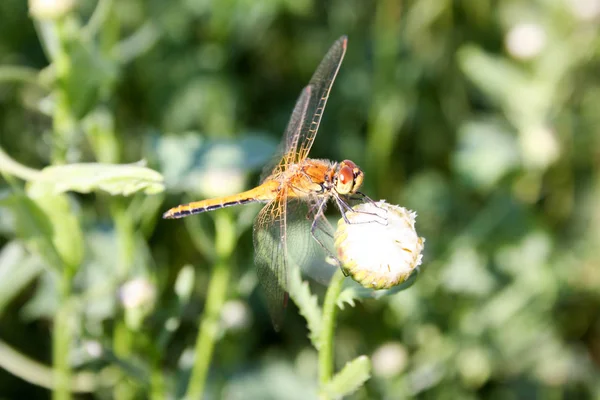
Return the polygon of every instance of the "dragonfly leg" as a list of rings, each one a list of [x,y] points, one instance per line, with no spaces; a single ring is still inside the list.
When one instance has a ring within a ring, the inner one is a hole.
[[[314,214],[313,220],[310,231],[313,238],[322,248],[328,257],[329,256],[339,267],[340,265],[339,261],[335,255],[331,253],[331,252],[319,237],[316,233],[318,230],[326,235],[331,239],[333,239],[333,228],[327,219],[324,214],[324,211],[326,204],[325,200],[317,206],[317,210]],[[319,220],[322,224],[324,222],[327,226],[328,230],[319,227]]]
[[[382,225],[387,226],[387,217],[383,217],[379,214],[365,211],[359,211],[352,209],[341,197],[336,197],[336,201],[342,213],[344,219],[347,224],[359,224],[376,222]],[[377,218],[366,221],[351,221],[346,217],[346,212],[351,212],[363,214],[372,216]],[[387,211],[382,208],[378,206],[369,198],[365,195],[359,192],[356,192],[363,196],[363,199],[367,199],[372,202],[377,208],[383,210],[387,215]]]
[[[357,191],[356,194],[361,197],[357,198],[352,198],[355,200],[363,200],[371,204],[375,207],[386,212],[387,214],[387,210],[380,206],[373,200],[365,194],[361,192]]]

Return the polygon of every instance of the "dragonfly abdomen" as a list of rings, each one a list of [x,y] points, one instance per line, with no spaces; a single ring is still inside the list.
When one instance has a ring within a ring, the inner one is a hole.
[[[227,207],[244,204],[257,201],[256,199],[250,198],[243,198],[229,201],[213,200],[203,200],[182,205],[172,208],[163,214],[163,218],[168,219],[173,219],[180,218],[204,212],[211,211]]]

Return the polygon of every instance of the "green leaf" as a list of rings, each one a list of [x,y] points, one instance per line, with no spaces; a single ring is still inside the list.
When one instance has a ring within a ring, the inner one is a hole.
[[[74,272],[81,263],[84,252],[83,235],[77,217],[72,209],[72,205],[66,195],[58,195],[48,194],[40,197],[33,198],[33,201],[45,212],[48,217],[52,227],[52,240],[54,247],[60,256],[64,264]]]
[[[266,356],[264,361],[260,363],[252,363],[247,367],[242,369],[224,384],[223,397],[230,400],[263,399],[279,399],[294,400],[317,399],[317,389],[313,379],[309,379],[299,368],[295,368],[289,361],[276,358],[272,356]]]
[[[63,42],[70,61],[70,68],[66,69],[63,75],[59,73],[58,78],[59,83],[64,89],[68,97],[69,103],[73,112],[77,118],[81,118],[87,114],[97,103],[102,90],[112,86],[116,79],[117,75],[116,64],[102,56],[101,52],[93,45],[94,41],[83,40],[82,36],[77,32],[70,32],[69,38],[63,38]]]
[[[191,296],[193,291],[195,280],[195,274],[194,267],[188,264],[183,267],[178,274],[174,285],[176,296],[177,294],[178,299],[181,304],[186,304]]]
[[[74,191],[82,193],[87,193],[97,190],[105,191],[112,195],[128,195],[142,190],[147,194],[161,193],[164,189],[163,178],[161,174],[138,163],[134,164],[117,164],[81,163],[46,167],[42,170],[38,179],[30,183],[28,192],[33,195],[49,193],[57,194],[69,191]]]
[[[323,392],[330,398],[341,398],[344,396],[351,394],[360,388],[370,377],[371,363],[368,357],[363,355],[347,363],[341,371],[335,375],[327,385],[323,388]]]
[[[393,295],[410,287],[415,283],[420,271],[418,267],[417,267],[406,281],[392,288],[388,289],[377,290],[363,287],[362,285],[349,278],[344,280],[342,291],[338,297],[337,304],[342,310],[346,304],[347,304],[354,308],[355,301],[360,301],[364,299],[378,299],[387,296]]]
[[[518,167],[520,163],[519,156],[519,149],[517,138],[510,132],[508,127],[498,121],[488,120],[465,122],[459,129],[457,149],[453,157],[452,164],[458,176],[471,186],[486,192],[495,189],[499,181]]]
[[[0,252],[0,316],[8,303],[35,279],[43,269],[40,259],[29,254],[24,247],[19,241],[12,241],[5,245]]]
[[[338,298],[336,303],[340,309],[344,309],[346,304],[347,304],[351,307],[355,307],[355,302],[360,299],[358,296],[356,291],[350,288],[345,288],[347,289],[343,289]]]
[[[45,212],[17,186],[13,185],[13,189],[17,193],[2,200],[1,205],[7,206],[13,210],[16,219],[15,226],[17,231],[17,235],[25,241],[30,249],[39,254],[47,263],[58,271],[62,269],[64,265],[62,260],[53,242],[53,228],[51,220]]]
[[[459,64],[464,73],[483,91],[493,100],[501,104],[509,102],[511,97],[514,97],[516,91],[527,85],[528,79],[524,73],[512,63],[503,58],[493,56],[487,53],[480,48],[472,45],[462,46],[458,53]]]
[[[313,345],[318,349],[320,343],[319,339],[322,328],[322,311],[319,305],[317,296],[311,293],[308,282],[302,280],[300,273],[300,269],[296,266],[292,266],[288,271],[289,277],[289,290],[290,296],[299,309],[300,314],[306,319],[309,330],[309,337]]]
[[[26,320],[32,321],[43,318],[53,319],[59,311],[61,302],[60,289],[59,291],[60,279],[59,274],[51,270],[45,270],[40,275],[36,283],[36,289],[34,294],[20,310],[21,316]]]

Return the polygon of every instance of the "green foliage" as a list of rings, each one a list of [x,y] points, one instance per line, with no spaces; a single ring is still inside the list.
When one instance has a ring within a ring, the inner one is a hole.
[[[388,398],[596,398],[600,396],[599,350],[600,262],[599,76],[599,9],[595,1],[359,0],[321,2],[312,0],[230,1],[57,0],[45,3],[66,9],[29,12],[34,0],[0,1],[0,397],[5,398],[69,398],[80,392],[91,398],[200,398]],[[368,290],[347,279],[324,287],[336,269],[323,261],[325,255],[310,251],[305,227],[295,229],[291,251],[300,269],[289,271],[291,303],[281,332],[273,333],[254,272],[251,227],[259,205],[238,207],[176,221],[161,221],[160,214],[177,204],[251,188],[272,157],[297,96],[331,43],[344,33],[349,37],[347,52],[310,156],[335,160],[352,159],[365,171],[364,193],[418,211],[417,232],[427,239],[422,269],[406,283],[387,292]]]
[[[338,399],[353,393],[361,387],[370,377],[370,372],[371,366],[369,358],[365,356],[360,356],[346,364],[343,369],[332,378],[330,383],[325,386],[324,391],[330,398]]]
[[[164,189],[163,177],[158,173],[141,165],[134,164],[126,165],[110,165],[95,163],[75,164],[53,166],[47,167],[41,170],[36,180],[31,183],[28,190],[34,196],[53,195],[70,191],[75,191],[81,193],[88,193],[92,191],[103,191],[113,195],[121,195],[128,196],[139,191],[149,194],[161,193]]]

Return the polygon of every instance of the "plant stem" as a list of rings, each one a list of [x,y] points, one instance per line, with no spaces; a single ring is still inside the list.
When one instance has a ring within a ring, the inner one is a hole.
[[[319,376],[320,386],[323,387],[329,382],[333,374],[333,356],[335,320],[338,308],[337,305],[337,300],[341,291],[343,282],[345,277],[339,267],[332,278],[326,294],[323,306],[322,328],[320,336],[319,359]]]
[[[61,291],[61,304],[57,313],[54,319],[53,336],[53,358],[54,380],[54,390],[52,396],[53,400],[67,400],[71,399],[71,373],[69,360],[70,348],[73,330],[72,321],[73,316],[69,299],[71,288],[71,275],[66,267],[63,272],[62,279],[60,283]]]
[[[45,85],[39,77],[39,71],[31,68],[20,66],[10,66],[6,65],[4,66],[0,66],[0,83],[7,82],[22,82],[35,85],[47,89],[47,85]]]
[[[0,340],[0,367],[15,376],[31,384],[51,390],[55,389],[57,381],[54,377],[55,375],[54,370],[43,364],[26,356],[8,345],[5,341]],[[90,372],[81,372],[73,374],[70,384],[70,391],[77,393],[87,393],[94,392],[98,386],[109,384],[108,380],[104,380],[97,374]]]
[[[118,279],[128,279],[133,262],[135,245],[134,241],[135,231],[133,222],[119,199],[111,199],[111,213],[114,220],[119,246],[118,250],[119,260],[116,266],[116,272]],[[114,335],[114,351],[117,356],[124,359],[131,357],[134,339],[134,334],[127,325],[124,318],[120,318],[115,324]],[[125,380],[114,386],[114,397],[118,400],[128,400],[135,397],[135,387],[128,381]]]
[[[235,245],[236,239],[235,225],[231,214],[225,210],[215,214],[215,220],[217,261],[214,266],[208,289],[205,309],[198,334],[195,349],[194,363],[185,396],[186,400],[196,400],[202,398],[209,366],[213,351],[216,338],[218,332],[221,310],[226,299],[231,267],[230,257]]]
[[[67,160],[67,152],[69,144],[74,138],[77,125],[73,112],[67,91],[63,85],[57,84],[54,88],[53,93],[55,103],[53,117],[53,128],[54,134],[53,141],[52,164],[65,164]],[[56,22],[55,28],[59,39],[57,42],[56,51],[52,60],[56,70],[58,80],[66,81],[73,68],[73,61],[67,49],[67,45],[73,33],[64,19]]]
[[[165,378],[162,371],[160,367],[160,362],[156,361],[151,374],[150,390],[150,394],[149,398],[152,400],[162,400],[168,397],[166,394],[165,385]]]
[[[10,174],[24,180],[31,181],[35,180],[39,177],[40,173],[39,171],[28,167],[19,163],[13,159],[0,148],[0,171]]]

